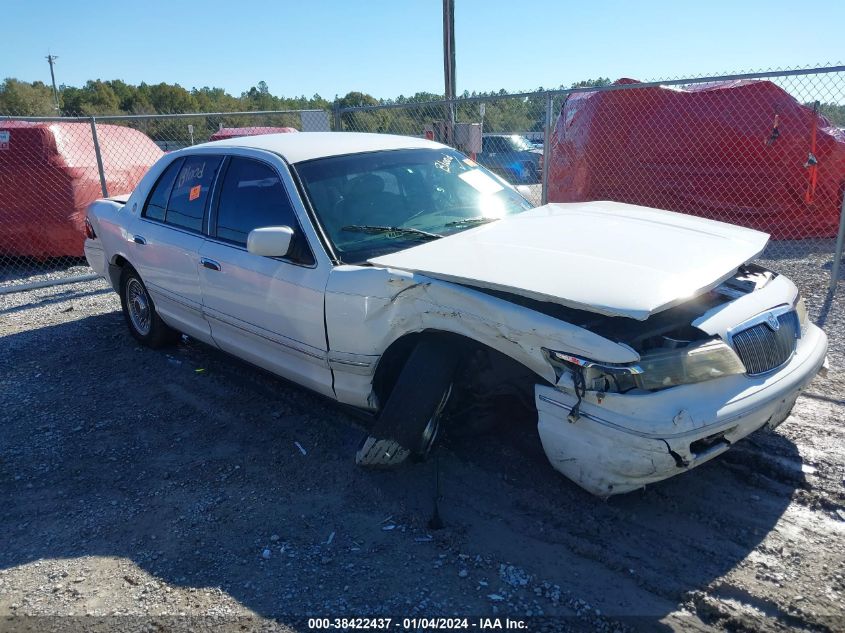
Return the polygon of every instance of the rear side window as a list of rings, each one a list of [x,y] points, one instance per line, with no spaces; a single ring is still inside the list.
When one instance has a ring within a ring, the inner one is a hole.
[[[183,161],[182,159],[178,159],[169,165],[160,177],[155,185],[144,210],[144,217],[160,221],[164,221],[168,202],[173,185]]]
[[[220,166],[222,159],[216,156],[193,156],[185,159],[177,174],[169,200],[165,219],[166,223],[193,231],[201,232],[205,210],[216,173]]]

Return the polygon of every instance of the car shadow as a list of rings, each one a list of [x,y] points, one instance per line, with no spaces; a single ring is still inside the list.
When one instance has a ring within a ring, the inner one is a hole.
[[[11,570],[41,560],[34,583],[47,584],[51,561],[113,557],[125,562],[101,578],[100,595],[109,594],[113,611],[144,609],[149,597],[146,574],[175,587],[220,589],[250,611],[300,629],[306,616],[539,615],[585,621],[580,599],[607,617],[638,616],[632,626],[652,626],[743,561],[778,523],[796,489],[805,485],[796,446],[778,433],[760,434],[700,468],[639,492],[602,502],[551,470],[529,425],[515,421],[508,429],[476,438],[445,438],[433,459],[392,472],[368,472],[355,467],[352,456],[361,436],[360,422],[329,401],[195,342],[157,351],[139,347],[126,333],[120,313],[112,312],[7,336],[2,340],[0,405],[6,418],[0,429],[0,498],[6,500],[0,518],[0,569]],[[431,529],[435,497],[444,528]]]

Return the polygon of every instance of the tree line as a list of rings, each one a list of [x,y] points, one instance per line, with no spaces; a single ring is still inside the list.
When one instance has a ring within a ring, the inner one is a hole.
[[[286,97],[273,95],[264,80],[236,97],[220,88],[207,87],[187,89],[177,84],[158,83],[133,85],[120,80],[90,80],[82,87],[61,85],[58,92],[59,104],[57,109],[51,87],[41,81],[27,82],[8,77],[0,86],[0,115],[35,116],[90,116],[191,113],[215,113],[314,109],[329,110],[348,107],[407,104],[407,108],[343,113],[343,126],[345,130],[422,134],[424,123],[445,118],[441,106],[411,105],[444,99],[442,94],[424,92],[388,99],[379,99],[367,93],[354,91],[330,101],[318,94],[312,96]],[[462,97],[486,97],[483,120],[485,132],[542,130],[546,98],[541,94],[524,98],[510,98],[506,90],[486,92],[464,92]],[[195,125],[198,143],[220,126],[270,125],[300,127],[297,115],[262,116],[260,122],[254,117],[199,117]],[[187,121],[178,122],[170,121],[152,121],[132,124],[141,128],[157,141],[182,137]],[[479,103],[469,102],[458,105],[458,121],[482,121]],[[570,87],[607,85],[611,79],[599,78],[574,84]]]
[[[444,99],[442,94],[423,92],[391,99],[379,99],[367,93],[354,91],[330,101],[318,94],[312,96],[286,97],[273,95],[264,80],[235,97],[221,88],[209,87],[187,89],[177,84],[162,83],[133,85],[120,80],[89,80],[83,87],[61,86],[58,92],[59,105],[57,110],[51,86],[40,81],[28,82],[8,77],[0,86],[0,115],[41,116],[92,116],[134,114],[204,113],[253,111],[349,108],[362,106],[403,105],[402,108],[347,112],[342,113],[343,130],[421,134],[423,124],[445,118],[444,106],[425,103]],[[542,130],[545,110],[544,88],[539,87],[536,95],[513,97],[504,89],[490,92],[464,92],[462,97],[485,97],[483,111],[478,101],[459,102],[456,113],[459,121],[482,121],[485,132],[529,132]],[[203,140],[221,126],[271,125],[301,127],[298,115],[273,115],[261,117],[198,117],[194,124],[197,143]],[[183,138],[189,121],[156,120],[133,124],[158,141]],[[819,109],[836,125],[845,127],[845,106],[824,102]],[[611,83],[610,79],[601,77],[574,83],[569,88],[602,86]]]
[[[120,80],[89,80],[83,87],[59,86],[59,107],[57,111],[51,87],[40,81],[26,82],[8,77],[0,86],[0,114],[31,116],[80,116],[187,113],[196,112],[229,112],[238,111],[319,108],[331,108],[331,102],[317,94],[310,98],[304,96],[291,98],[273,96],[263,80],[236,98],[222,89],[206,87],[188,90],[178,84],[161,83],[132,85]]]

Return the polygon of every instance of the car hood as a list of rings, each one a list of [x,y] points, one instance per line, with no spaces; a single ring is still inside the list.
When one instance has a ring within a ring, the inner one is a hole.
[[[622,316],[641,320],[709,290],[731,276],[739,266],[761,253],[768,240],[768,234],[720,222],[624,203],[601,201],[594,202],[549,204],[431,242],[370,260],[373,265],[418,272],[427,276],[481,288],[498,290],[611,316]]]

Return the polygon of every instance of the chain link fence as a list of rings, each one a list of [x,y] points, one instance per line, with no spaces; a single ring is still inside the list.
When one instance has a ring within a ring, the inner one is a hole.
[[[428,138],[454,146],[513,184],[519,185],[523,194],[537,206],[543,202],[542,183],[544,134],[547,93],[539,93],[460,99],[451,103],[447,101],[420,103],[394,104],[343,109],[337,114],[339,127],[344,131],[387,133]]]
[[[842,215],[845,180],[845,66],[837,66],[643,82],[624,79],[609,85],[510,95],[469,97],[447,101],[347,108],[337,113],[340,129],[424,136],[454,145],[519,188],[533,203],[611,200],[671,210],[750,227],[770,233],[773,238],[760,260],[790,275],[810,294],[819,298],[838,281],[842,246]]]
[[[845,66],[836,66],[642,82],[623,79],[613,84],[563,90],[460,98],[454,101],[416,102],[320,110],[159,115],[45,118],[0,117],[0,293],[70,279],[90,273],[82,256],[85,207],[99,196],[129,194],[148,168],[164,153],[209,140],[282,131],[337,130],[401,134],[443,141],[460,149],[513,184],[533,203],[599,200],[613,200],[673,210],[756,228],[774,236],[762,259],[790,275],[811,294],[820,295],[839,278],[842,232],[840,224],[845,176]]]
[[[150,167],[165,153],[212,140],[267,133],[301,131],[329,131],[333,117],[324,110],[289,111],[42,118],[0,116],[0,293],[79,281],[93,277],[84,259],[85,214],[88,204],[101,197],[129,194]]]

